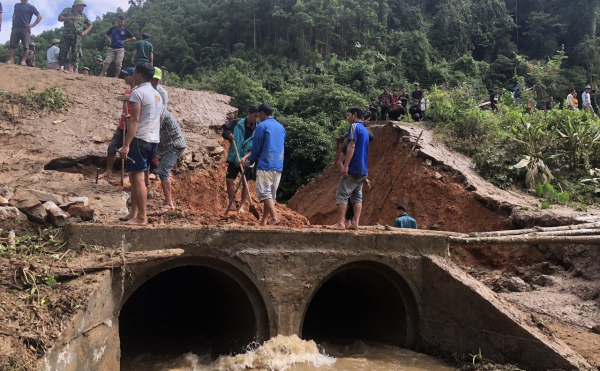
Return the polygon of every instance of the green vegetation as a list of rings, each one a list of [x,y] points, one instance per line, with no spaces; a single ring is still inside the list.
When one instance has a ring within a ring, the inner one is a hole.
[[[325,167],[332,158],[334,137],[345,131],[345,109],[352,104],[365,105],[371,97],[378,96],[382,85],[411,88],[413,81],[431,91],[430,100],[436,101],[438,132],[449,144],[474,157],[480,172],[502,187],[522,183],[524,174],[530,172],[531,184],[554,176],[561,181],[565,168],[570,174],[587,168],[593,162],[596,150],[579,143],[564,144],[560,132],[568,136],[568,116],[580,130],[590,130],[583,115],[570,112],[537,113],[522,119],[521,108],[511,107],[509,94],[517,82],[524,86],[537,85],[538,101],[543,102],[550,94],[560,103],[572,86],[581,91],[585,84],[595,82],[600,76],[600,1],[522,0],[517,3],[511,0],[364,0],[278,0],[274,1],[258,0],[130,0],[131,7],[126,11],[119,9],[95,20],[92,32],[83,38],[82,66],[93,66],[93,55],[106,53],[108,46],[103,34],[114,24],[117,13],[126,15],[126,27],[139,37],[142,31],[149,33],[155,48],[155,65],[165,65],[169,71],[168,84],[193,89],[208,89],[236,97],[234,104],[242,114],[250,103],[271,102],[293,132],[296,127],[311,128],[310,133],[328,138],[304,136],[301,142],[309,148],[327,148],[328,155],[312,157],[287,145],[287,164],[303,161],[301,169],[290,169],[281,181],[286,197]],[[486,100],[493,85],[503,88],[503,106],[497,116],[475,107]],[[38,46],[37,60],[42,67],[50,40],[61,35],[59,28],[32,38]],[[8,58],[7,44],[0,46],[0,60]],[[127,45],[126,63],[134,46]],[[523,168],[514,168],[526,155]],[[564,158],[548,158],[565,152]],[[560,147],[561,152],[548,151]],[[524,100],[533,98],[524,93]]]

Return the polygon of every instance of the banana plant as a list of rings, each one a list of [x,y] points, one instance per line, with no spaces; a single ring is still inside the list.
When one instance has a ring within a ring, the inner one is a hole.
[[[512,127],[513,135],[514,140],[524,144],[527,152],[518,163],[510,167],[512,169],[518,169],[527,168],[527,172],[525,178],[525,184],[529,190],[535,190],[536,184],[540,183],[543,184],[553,179],[554,177],[547,165],[547,161],[560,156],[563,154],[556,154],[552,155],[544,154],[542,148],[546,134],[544,126],[541,123],[533,124],[526,122],[521,118],[520,123]]]
[[[590,170],[590,157],[594,150],[596,145],[600,142],[600,126],[596,123],[592,121],[573,119],[567,116],[567,120],[560,122],[558,133],[565,142],[565,146],[568,153],[570,164],[573,169],[577,168],[582,162],[586,170]]]

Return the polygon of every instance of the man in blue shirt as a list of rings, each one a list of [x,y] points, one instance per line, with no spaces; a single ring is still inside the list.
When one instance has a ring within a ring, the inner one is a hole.
[[[362,121],[364,111],[359,107],[355,106],[348,109],[347,120],[349,124],[348,141],[346,151],[346,158],[341,170],[341,177],[336,196],[337,210],[337,223],[331,226],[331,228],[338,229],[346,229],[345,220],[345,215],[349,198],[353,202],[354,215],[352,222],[348,229],[358,229],[360,215],[362,208],[362,187],[368,175],[368,161],[369,135]]]
[[[125,19],[121,14],[117,18],[117,25],[110,28],[105,35],[105,38],[111,43],[106,56],[102,70],[99,77],[104,77],[106,72],[114,59],[117,68],[116,69],[115,77],[118,78],[122,67],[122,64],[125,53],[125,43],[137,40],[130,31],[124,28]]]
[[[9,55],[9,63],[13,64],[19,40],[23,46],[23,56],[20,65],[25,66],[28,55],[29,47],[31,40],[31,28],[35,27],[42,19],[42,16],[34,6],[28,3],[28,0],[21,0],[20,3],[15,4],[12,20],[12,27],[9,46],[10,46]],[[32,25],[31,22],[33,15],[36,15],[36,20]]]
[[[264,213],[260,225],[266,226],[269,215],[271,220],[269,224],[274,225],[280,223],[275,207],[276,192],[280,181],[283,168],[284,150],[284,145],[286,137],[286,132],[282,125],[272,117],[273,109],[269,104],[263,103],[258,107],[260,124],[256,126],[250,157],[242,164],[247,167],[256,162],[256,188],[258,197],[260,202],[264,202]]]
[[[399,228],[404,228],[417,229],[417,224],[416,220],[408,215],[406,211],[406,207],[403,205],[399,205],[397,208],[397,217],[395,220],[394,227]]]

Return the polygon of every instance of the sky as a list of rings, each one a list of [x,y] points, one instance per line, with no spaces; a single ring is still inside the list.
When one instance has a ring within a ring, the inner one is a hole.
[[[29,3],[35,6],[42,16],[42,20],[32,31],[33,35],[39,34],[46,30],[52,29],[58,27],[62,27],[62,23],[57,20],[58,16],[64,8],[72,6],[74,0],[29,0]],[[128,0],[85,0],[87,6],[84,12],[92,22],[98,17],[108,12],[115,12],[119,6],[124,10],[129,8]],[[0,32],[0,44],[9,41],[12,23],[12,17],[14,5],[21,0],[0,0],[4,11],[2,15],[2,28]],[[32,24],[35,20],[35,15],[32,19]]]

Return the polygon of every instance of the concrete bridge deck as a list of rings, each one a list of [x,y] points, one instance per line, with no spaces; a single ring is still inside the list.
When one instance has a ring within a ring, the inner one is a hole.
[[[158,262],[151,262],[96,274],[99,288],[86,310],[78,315],[61,346],[57,346],[46,355],[40,370],[118,370],[121,356],[135,351],[135,344],[155,345],[202,334],[214,344],[216,352],[238,351],[253,340],[262,341],[278,334],[296,334],[309,340],[360,339],[390,344],[438,355],[478,353],[479,348],[486,359],[516,364],[529,370],[576,369],[585,363],[567,346],[550,338],[537,328],[528,324],[528,316],[496,297],[494,293],[449,261],[448,238],[444,232],[416,231],[364,231],[352,232],[310,229],[292,230],[213,227],[201,228],[137,228],[97,225],[72,225],[68,227],[70,249],[95,246],[115,247],[127,252],[159,249],[180,248],[186,250],[183,256]],[[77,355],[65,359],[65,350]]]

